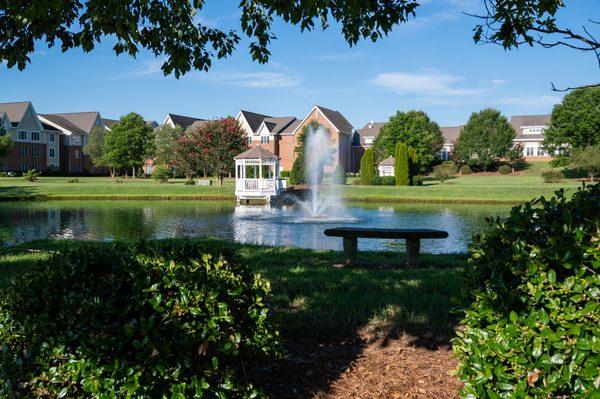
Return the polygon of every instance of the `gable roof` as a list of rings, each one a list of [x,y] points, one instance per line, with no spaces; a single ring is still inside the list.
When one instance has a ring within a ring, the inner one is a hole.
[[[67,121],[72,125],[76,126],[80,131],[88,135],[92,130],[97,120],[100,116],[99,112],[95,111],[89,112],[79,112],[67,113],[45,114],[45,116],[53,116],[61,118]]]
[[[262,121],[267,128],[271,134],[280,134],[293,123],[298,119],[294,117],[267,117]]]
[[[209,122],[208,120],[196,120],[187,128],[190,129],[195,129]]]
[[[279,132],[280,135],[289,135],[294,133],[298,127],[302,122],[301,120],[297,119],[296,119]]]
[[[324,114],[327,119],[341,132],[351,133],[354,127],[348,121],[339,111],[335,111],[321,106],[316,105],[315,107]]]
[[[234,159],[258,159],[277,160],[281,158],[266,149],[260,146],[256,146],[234,157]]]
[[[392,156],[391,156],[387,158],[378,164],[380,165],[378,166],[394,166],[395,162],[395,158]]]
[[[86,132],[79,127],[68,119],[56,114],[39,114],[42,123],[46,123],[59,128],[65,133],[69,134],[86,134]]]
[[[43,129],[43,130],[47,131],[60,132],[61,130],[52,125],[49,124],[42,121],[41,122]]]
[[[111,129],[111,128],[114,124],[118,122],[118,120],[114,119],[102,118],[102,121],[105,127],[109,129]]]
[[[18,125],[23,118],[28,108],[32,103],[28,101],[23,102],[16,102],[0,103],[0,113],[5,113],[9,119],[11,123]]]
[[[10,121],[6,113],[7,112],[0,112],[0,127],[5,128],[3,129],[7,130],[12,126]]]
[[[517,115],[511,117],[511,123],[516,130],[520,129],[527,126],[546,126],[550,123],[551,115]]]
[[[270,116],[261,114],[243,110],[239,111],[243,116],[253,132],[255,133],[260,126],[264,119],[269,118],[273,118]]]
[[[356,133],[360,141],[353,144],[355,145],[372,146],[372,144],[365,144],[365,137],[372,137],[374,138],[378,136],[382,127],[384,126],[386,122],[370,122],[366,124],[361,128],[357,130]]]
[[[463,127],[463,125],[459,125],[461,126],[445,127],[440,127],[441,132],[444,139],[444,143],[447,144],[454,143],[458,138]]]
[[[205,121],[205,119],[191,117],[180,115],[169,113],[166,119],[168,118],[174,123],[172,124],[180,126],[185,129],[186,129],[194,123],[194,122],[199,121]]]

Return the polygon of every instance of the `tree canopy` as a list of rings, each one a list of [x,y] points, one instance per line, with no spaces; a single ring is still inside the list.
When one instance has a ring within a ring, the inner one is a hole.
[[[126,169],[131,168],[134,176],[135,174],[135,168],[141,166],[153,150],[153,138],[152,134],[153,130],[144,120],[141,115],[132,112],[120,118],[120,120],[111,127],[111,131],[106,134],[104,138],[103,153],[104,164],[112,169]]]
[[[97,167],[106,166],[110,166],[107,165],[103,156],[104,152],[104,140],[107,130],[101,127],[94,127],[90,133],[88,139],[88,141],[84,148],[84,152],[90,156],[93,164]]]
[[[516,132],[505,117],[497,110],[488,108],[478,112],[472,113],[467,123],[462,129],[456,144],[458,148],[457,152],[462,158],[460,163],[467,163],[478,166],[485,170],[489,169],[492,165],[508,154],[513,145],[513,141],[516,136]]]
[[[561,104],[554,105],[550,123],[545,135],[543,146],[550,153],[559,152],[558,159],[559,163],[569,163],[568,153],[573,149],[580,149],[592,145],[600,144],[600,87],[586,88],[577,89],[565,95]]]
[[[6,132],[3,126],[0,126],[0,157],[6,157],[10,152],[13,145],[10,135]]]
[[[178,152],[175,147],[177,140],[184,135],[184,130],[182,127],[178,126],[173,127],[167,124],[163,124],[154,131],[154,157],[156,162],[165,165],[170,165],[172,166],[177,162]]]
[[[580,168],[587,172],[590,177],[592,183],[594,182],[594,178],[600,173],[600,145],[594,145],[581,149],[576,149],[573,154],[573,161],[576,167]]]
[[[397,143],[402,142],[411,147],[415,150],[417,157],[417,162],[421,172],[425,172],[438,158],[438,153],[441,149],[443,145],[443,137],[439,125],[435,122],[431,120],[424,111],[413,111],[406,112],[398,112],[393,116],[389,120],[381,129],[380,133],[375,140],[373,146],[377,160],[381,161],[389,156],[393,156]]]
[[[123,53],[135,56],[142,48],[165,58],[161,68],[165,75],[173,73],[177,78],[191,69],[208,70],[214,60],[230,56],[240,41],[242,34],[251,39],[249,47],[252,59],[264,63],[270,59],[269,44],[274,39],[273,24],[276,18],[300,27],[302,31],[310,31],[319,26],[324,30],[333,22],[341,25],[342,37],[352,46],[362,39],[377,40],[388,34],[396,24],[408,21],[419,5],[417,0],[356,1],[297,1],[241,0],[239,4],[241,33],[235,30],[225,31],[202,22],[197,16],[205,7],[205,0],[177,1],[145,0],[56,0],[0,1],[0,61],[6,61],[9,68],[15,66],[22,70],[30,60],[36,41],[44,41],[49,48],[58,44],[63,52],[77,47],[86,52],[92,51],[108,34],[115,39],[113,49],[117,55]]]

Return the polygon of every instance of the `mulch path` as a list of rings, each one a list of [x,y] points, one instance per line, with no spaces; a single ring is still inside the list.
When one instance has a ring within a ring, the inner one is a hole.
[[[286,346],[288,353],[287,358],[273,363],[268,367],[256,370],[252,374],[261,387],[271,398],[332,399],[360,399],[364,398],[403,399],[441,399],[458,398],[460,383],[451,373],[456,367],[449,344],[423,344],[423,340],[404,335],[396,338],[374,336],[327,342],[307,337],[290,340]]]

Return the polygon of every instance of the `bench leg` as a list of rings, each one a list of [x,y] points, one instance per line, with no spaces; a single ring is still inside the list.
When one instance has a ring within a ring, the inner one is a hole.
[[[415,268],[419,266],[420,239],[406,239],[406,252],[407,268]]]
[[[346,265],[355,265],[357,258],[357,238],[349,238],[343,237],[343,249],[345,260]]]

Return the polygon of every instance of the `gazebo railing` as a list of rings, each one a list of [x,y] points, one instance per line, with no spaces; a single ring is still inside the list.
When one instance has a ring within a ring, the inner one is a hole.
[[[273,178],[269,179],[242,179],[238,178],[236,181],[236,190],[245,191],[273,191],[280,190],[285,188],[285,182],[281,179],[277,179]]]

